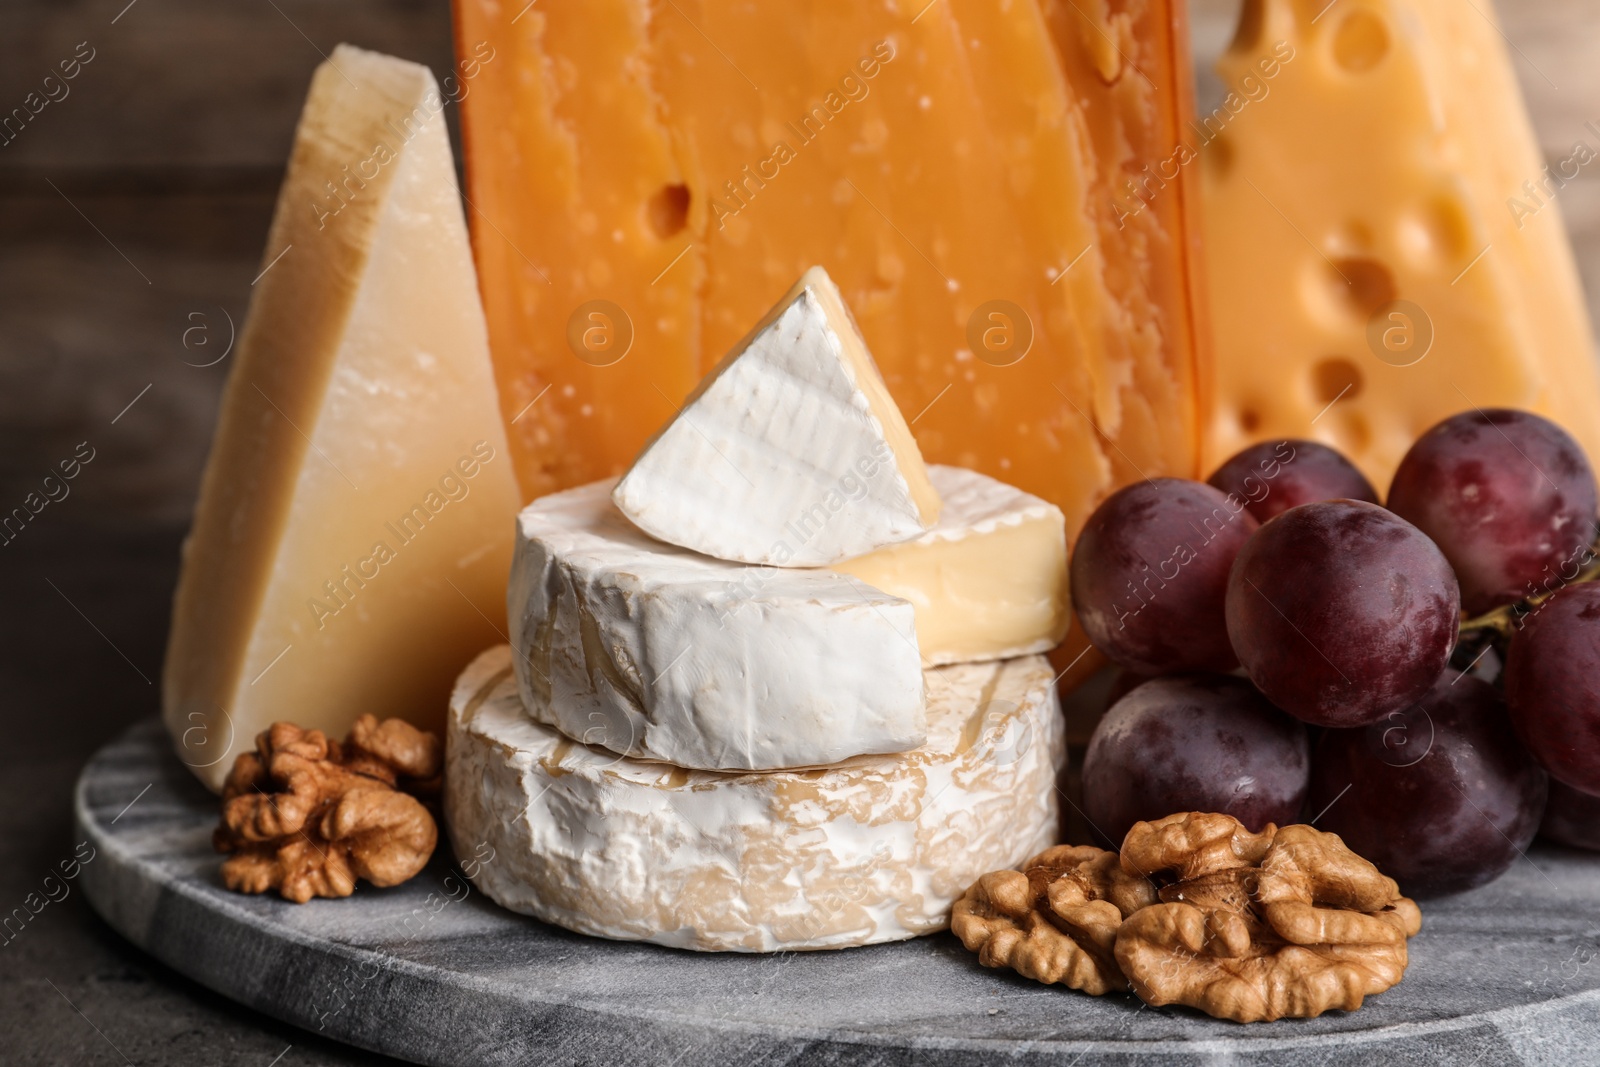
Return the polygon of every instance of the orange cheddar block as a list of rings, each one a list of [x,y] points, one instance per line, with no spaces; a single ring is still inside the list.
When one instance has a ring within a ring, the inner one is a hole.
[[[835,279],[926,459],[980,470],[1059,505],[1071,536],[1108,491],[1140,476],[1197,475],[1208,330],[1198,319],[1198,163],[1182,147],[1191,110],[1184,6],[1167,0],[1050,0],[751,4],[742,0],[542,0],[538,5],[456,0],[459,52],[493,48],[462,105],[472,225],[499,392],[524,497],[622,472],[706,373],[813,264]]]
[[[1506,46],[1487,0],[1360,0],[1329,7],[1326,0],[1247,0],[1236,39],[1218,66],[1232,94],[1222,108],[1201,118],[1207,253],[1218,354],[1216,397],[1207,437],[1207,469],[1254,440],[1312,436],[1346,452],[1381,491],[1414,438],[1443,417],[1472,408],[1520,407],[1552,417],[1600,457],[1600,391],[1589,322],[1552,180],[1534,140]]]
[[[471,82],[462,103],[464,140],[469,154],[468,212],[504,413],[524,500],[622,472],[650,434],[666,422],[700,377],[699,259],[683,254],[693,235],[685,231],[689,199],[649,63],[650,6],[638,0],[560,0],[531,5],[476,0],[456,5],[458,47]]]

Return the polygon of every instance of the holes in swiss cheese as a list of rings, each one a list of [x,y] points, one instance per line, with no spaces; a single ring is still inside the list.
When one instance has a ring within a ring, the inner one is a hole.
[[[1333,56],[1338,65],[1348,72],[1357,73],[1368,71],[1380,63],[1389,50],[1389,30],[1382,18],[1368,10],[1356,9],[1343,19],[1335,32],[1333,43]]]
[[[1471,252],[1471,223],[1460,200],[1453,196],[1438,196],[1429,207],[1427,214],[1427,226],[1438,253],[1445,261],[1452,261]]]
[[[1334,431],[1338,446],[1348,454],[1357,454],[1365,452],[1371,445],[1373,437],[1371,427],[1364,415],[1359,410],[1347,409],[1334,422]],[[1337,413],[1344,406],[1342,400],[1340,405],[1333,410]]]
[[[658,238],[665,239],[675,236],[685,228],[691,199],[687,186],[683,184],[670,184],[662,186],[650,199],[647,206],[647,213],[650,226]]]
[[[1472,223],[1459,197],[1451,192],[1445,192],[1412,206],[1397,219],[1396,230],[1397,247],[1406,260],[1421,269],[1446,272],[1452,277],[1479,249],[1474,240]]]
[[[1311,373],[1312,390],[1319,403],[1330,404],[1336,400],[1347,401],[1360,394],[1363,383],[1363,376],[1356,364],[1347,358],[1335,356],[1322,359],[1313,366]]]
[[[1332,265],[1336,273],[1330,279],[1341,299],[1341,303],[1363,322],[1381,307],[1397,298],[1398,290],[1392,271],[1381,261],[1366,257],[1346,257],[1333,260]]]

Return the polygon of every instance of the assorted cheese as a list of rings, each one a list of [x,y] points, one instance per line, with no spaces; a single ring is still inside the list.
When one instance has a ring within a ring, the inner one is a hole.
[[[260,729],[283,718],[342,737],[359,715],[398,716],[436,730],[459,665],[500,635],[517,499],[438,89],[426,67],[343,46],[315,74],[246,321],[242,329],[179,580],[163,679],[163,711],[182,758],[214,790]]]
[[[703,950],[762,951],[840,947],[903,939],[945,928],[951,904],[979,874],[1018,863],[1057,839],[1058,777],[1065,765],[1064,725],[1048,661],[1038,656],[929,671],[928,741],[915,751],[894,757],[860,757],[823,770],[729,775],[642,762],[580,743],[529,718],[519,696],[510,648],[485,652],[462,675],[450,703],[444,805],[448,830],[460,855],[493,853],[473,881],[499,905],[588,934]]]
[[[1205,329],[1196,275],[1199,165],[1177,160],[1193,113],[1184,2],[797,1],[775,6],[739,0],[601,0],[535,4],[456,0],[456,37],[464,61],[485,43],[494,50],[461,105],[477,257],[502,400],[525,499],[622,473],[704,374],[812,264],[828,268],[927,459],[997,476],[1062,508],[1071,534],[1114,487],[1145,476],[1196,476]],[[569,343],[571,322],[601,299],[624,315],[632,346],[619,362],[581,358]]]
[[[1488,4],[1464,6],[1455,0],[1375,0],[1329,5],[1326,0],[1254,0],[1218,70],[1240,102],[1205,117],[1206,237],[1219,359],[1208,467],[1255,440],[1313,436],[1342,450],[1382,491],[1411,442],[1441,418],[1474,407],[1524,407],[1552,418],[1600,456],[1600,391],[1588,317],[1552,184],[1533,135],[1503,38]]]
[[[1190,146],[1182,3],[946,2],[909,17],[893,0],[791,6],[784,17],[742,0],[606,0],[525,7],[457,0],[458,38],[477,60],[464,114],[487,323],[480,307],[437,88],[426,68],[341,46],[313,79],[185,552],[163,682],[163,712],[184,759],[214,789],[256,732],[279,719],[341,735],[364,712],[436,727],[448,693],[445,817],[458,851],[495,856],[473,878],[499,904],[589,934],[695,949],[761,952],[881,943],[939,930],[969,882],[1054,843],[1066,737],[1048,652],[1069,641],[1067,540],[1109,490],[1136,477],[1192,473],[1260,437],[1322,435],[1382,483],[1420,430],[1462,406],[1523,406],[1554,417],[1600,455],[1600,375],[1557,207],[1532,187],[1540,164],[1495,25],[1438,0],[1250,0],[1222,75],[1272,89],[1203,119]],[[1211,421],[1195,265],[1195,151],[1203,151],[1221,363]]]
[[[830,571],[750,567],[698,554],[653,540],[631,524],[611,502],[612,479],[540,498],[521,512],[508,604],[517,680],[529,714],[572,737],[616,752],[693,768],[737,770],[823,765],[857,754],[906,751],[925,740],[923,682],[912,603]]]
[[[930,480],[944,502],[941,518],[934,528],[920,538],[832,565],[833,570],[856,577],[866,585],[909,601],[915,608],[917,638],[924,666],[997,659],[1047,651],[1062,643],[1071,617],[1067,594],[1067,548],[1063,514],[1052,504],[971,470],[936,465],[929,468]]]
[[[615,487],[614,502],[637,526],[660,539],[723,559],[788,568],[821,565],[921,535],[938,518],[939,502],[917,448],[833,282],[821,268],[814,266],[702,382]]]

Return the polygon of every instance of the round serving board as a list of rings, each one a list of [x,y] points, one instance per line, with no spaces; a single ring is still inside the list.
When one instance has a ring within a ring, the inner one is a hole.
[[[77,831],[98,850],[81,875],[91,904],[116,930],[163,962],[239,1003],[350,1044],[423,1064],[857,1064],[1090,1064],[1102,1062],[1355,1064],[1379,1059],[1408,1064],[1600,1063],[1600,857],[1540,845],[1499,881],[1479,891],[1426,905],[1404,983],[1354,1013],[1244,1027],[1183,1010],[1146,1008],[1130,997],[1095,998],[984,969],[948,934],[877,947],[771,956],[709,955],[583,937],[504,911],[477,894],[443,855],[405,886],[301,905],[224,891],[210,842],[218,805],[173,755],[158,722],[140,724],[96,754],[81,774],[76,795]]]

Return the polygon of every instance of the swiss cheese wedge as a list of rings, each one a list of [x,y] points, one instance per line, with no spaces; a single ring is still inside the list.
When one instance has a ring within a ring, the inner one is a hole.
[[[477,651],[503,635],[504,597],[518,499],[501,421],[438,88],[422,66],[342,46],[315,74],[238,348],[180,577],[163,681],[164,713],[184,761],[215,789],[257,732],[278,719],[343,736],[358,715],[399,716],[436,729],[455,674]]]
[[[1253,440],[1311,436],[1343,450],[1382,491],[1409,445],[1436,421],[1461,410],[1522,407],[1549,416],[1578,438],[1592,456],[1600,455],[1600,397],[1590,327],[1555,191],[1530,128],[1507,48],[1488,0],[1346,0],[1247,0],[1237,37],[1218,67],[1232,93],[1223,107],[1199,120],[1206,189],[1207,252],[1219,357],[1216,404],[1208,436],[1208,469]]]
[[[1181,3],[1054,0],[749,4],[740,0],[560,0],[532,5],[456,0],[458,42],[464,56],[485,41],[496,50],[462,104],[475,242],[502,401],[523,492],[528,497],[622,472],[698,381],[813,264],[835,280],[926,459],[978,469],[1059,505],[1072,533],[1109,489],[1145,475],[1196,474],[1201,341],[1192,258],[1197,167],[1173,163],[1190,111],[1186,31]],[[1149,207],[1129,211],[1124,187],[1146,171],[1170,174]]]

